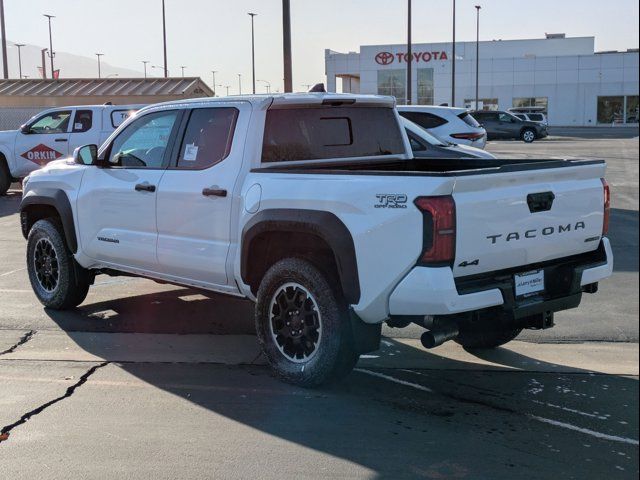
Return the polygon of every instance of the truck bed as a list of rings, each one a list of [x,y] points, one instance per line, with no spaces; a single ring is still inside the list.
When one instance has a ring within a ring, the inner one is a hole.
[[[523,160],[513,159],[497,159],[493,160],[481,159],[413,159],[409,160],[401,159],[385,159],[377,160],[366,159],[360,160],[318,162],[308,161],[270,167],[254,168],[252,172],[327,174],[389,175],[430,176],[453,176],[474,175],[572,167],[587,165],[605,164],[605,160],[527,159]]]

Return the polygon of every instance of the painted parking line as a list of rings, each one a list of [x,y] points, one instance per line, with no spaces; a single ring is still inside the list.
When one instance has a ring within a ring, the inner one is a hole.
[[[366,369],[357,368],[353,371],[355,371],[366,374],[372,376],[384,379],[402,385],[411,387],[415,389],[430,393],[434,391],[426,386],[403,380],[387,375],[377,372]]]
[[[20,272],[26,270],[26,267],[24,267],[18,269],[3,273],[0,274],[0,277],[8,276],[12,274]]]
[[[612,435],[581,427],[568,423],[554,420],[530,414],[523,414],[528,418],[539,422],[591,436],[599,439],[639,446],[639,441],[631,438]],[[355,371],[376,377],[418,390],[426,392],[433,393],[433,390],[422,385],[400,379],[395,377],[370,370],[356,368]]]

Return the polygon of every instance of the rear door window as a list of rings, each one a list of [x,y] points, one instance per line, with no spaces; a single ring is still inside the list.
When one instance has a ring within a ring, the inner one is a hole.
[[[92,110],[77,110],[75,114],[72,133],[81,133],[89,131],[92,127],[93,114]]]
[[[214,165],[227,157],[231,149],[233,136],[238,112],[237,108],[221,107],[215,108],[194,109],[191,113],[181,146],[177,165],[178,169],[203,169]]]
[[[422,127],[427,129],[436,128],[449,122],[447,120],[437,115],[426,112],[403,111],[398,113],[402,116],[408,119]]]
[[[262,154],[262,162],[273,162],[362,157],[401,154],[406,153],[402,133],[393,109],[381,107],[308,107],[304,108],[272,109],[267,111]]]

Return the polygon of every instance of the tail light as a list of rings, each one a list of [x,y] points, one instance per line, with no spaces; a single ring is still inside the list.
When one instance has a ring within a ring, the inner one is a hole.
[[[438,196],[434,197],[418,197],[414,202],[423,215],[423,250],[418,261],[418,265],[440,266],[451,265],[455,257],[456,228],[455,221],[455,203],[452,196]]]
[[[484,137],[484,133],[454,133],[456,134],[451,134],[450,136],[457,139],[472,140],[472,141],[480,139]]]
[[[604,195],[604,210],[603,223],[602,234],[603,236],[607,235],[609,229],[610,211],[610,189],[609,185],[603,177],[601,180],[603,185]]]

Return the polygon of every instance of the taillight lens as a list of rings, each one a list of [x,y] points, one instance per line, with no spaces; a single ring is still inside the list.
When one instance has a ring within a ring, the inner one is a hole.
[[[421,265],[451,265],[455,257],[456,228],[455,221],[455,203],[452,196],[438,196],[436,197],[418,197],[414,202],[423,215],[423,250],[418,262]]]
[[[611,198],[610,193],[610,189],[609,185],[603,177],[601,180],[603,185],[604,193],[604,212],[603,221],[602,236],[607,235],[609,229],[610,211],[610,200]]]
[[[476,140],[480,139],[484,137],[484,133],[457,133],[449,135],[452,137],[458,139],[472,140]]]

